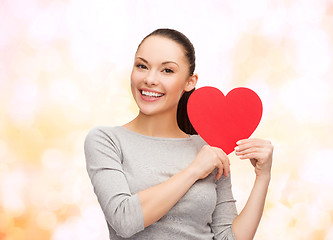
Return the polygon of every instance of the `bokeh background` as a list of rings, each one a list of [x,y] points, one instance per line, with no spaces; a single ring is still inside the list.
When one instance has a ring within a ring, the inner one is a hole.
[[[88,130],[97,125],[122,125],[136,116],[137,109],[130,92],[129,79],[135,51],[142,38],[156,28],[165,27],[178,29],[190,38],[196,49],[199,86],[211,85],[219,88],[225,93],[236,87],[243,86],[251,88],[257,92],[263,101],[264,111],[262,121],[253,136],[272,140],[275,147],[273,173],[264,214],[255,238],[259,240],[291,239],[296,240],[333,239],[333,136],[333,80],[333,0],[236,0],[209,1],[95,0],[0,0],[0,240],[108,240],[107,227],[86,173],[83,149],[83,142]],[[254,178],[253,169],[248,161],[241,161],[233,154],[229,154],[232,161],[232,180],[238,211],[242,209],[250,192]]]

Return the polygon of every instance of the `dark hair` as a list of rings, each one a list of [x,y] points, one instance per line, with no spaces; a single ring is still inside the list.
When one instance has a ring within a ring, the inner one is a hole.
[[[164,29],[158,29],[154,31],[145,37],[142,41],[138,47],[144,42],[144,40],[151,36],[160,36],[165,37],[176,42],[182,46],[183,46],[185,54],[190,66],[189,69],[189,76],[193,75],[195,68],[195,51],[193,45],[187,37],[182,33],[176,30],[172,29],[162,28]],[[195,130],[189,120],[187,112],[187,103],[190,96],[195,89],[188,92],[184,92],[178,104],[177,113],[177,123],[181,130],[188,134],[198,134]]]

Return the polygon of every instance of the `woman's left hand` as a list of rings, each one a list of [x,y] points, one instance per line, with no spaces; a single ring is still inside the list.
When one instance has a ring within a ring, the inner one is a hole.
[[[257,177],[270,177],[271,173],[273,146],[271,142],[267,140],[259,139],[244,139],[237,142],[238,147],[235,147],[235,154],[241,158],[239,159],[250,159],[251,163],[255,168],[255,172]]]

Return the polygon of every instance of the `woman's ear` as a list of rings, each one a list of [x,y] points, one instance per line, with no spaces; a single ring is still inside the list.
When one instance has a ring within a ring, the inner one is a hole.
[[[191,77],[187,80],[186,85],[184,89],[187,93],[188,92],[195,88],[196,84],[198,80],[198,75],[196,74],[191,75],[193,76],[189,76]]]

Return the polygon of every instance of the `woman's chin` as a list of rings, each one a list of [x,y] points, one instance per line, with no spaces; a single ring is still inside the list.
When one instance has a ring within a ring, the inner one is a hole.
[[[140,109],[140,114],[147,116],[154,116],[158,114],[158,111],[149,109]]]

